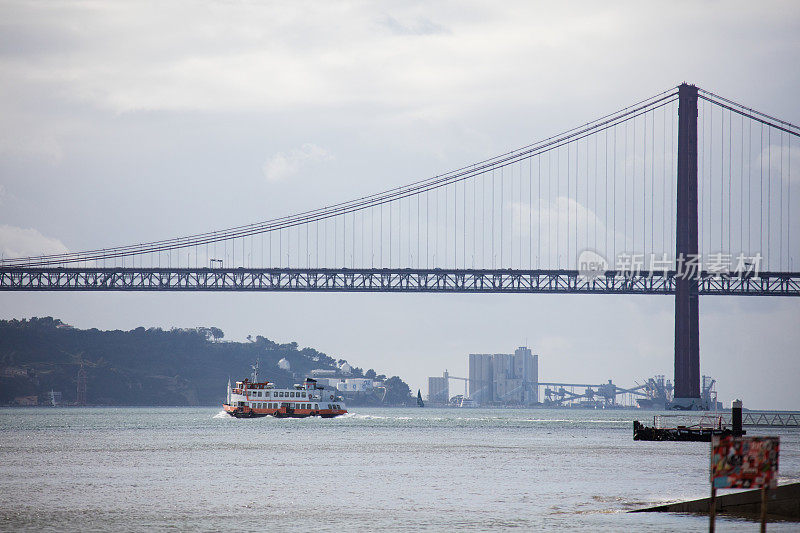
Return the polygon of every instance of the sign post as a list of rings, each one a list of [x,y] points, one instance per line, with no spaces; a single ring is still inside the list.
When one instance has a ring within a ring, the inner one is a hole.
[[[716,489],[712,482],[711,489],[711,493],[709,513],[710,521],[709,525],[709,529],[710,533],[714,533],[715,531],[716,502]]]
[[[709,513],[710,519],[709,530],[713,533],[715,525],[716,505],[716,488],[761,488],[761,532],[766,530],[767,489],[777,487],[779,448],[779,437],[757,437],[713,436],[711,444],[711,462],[710,466],[711,496]]]

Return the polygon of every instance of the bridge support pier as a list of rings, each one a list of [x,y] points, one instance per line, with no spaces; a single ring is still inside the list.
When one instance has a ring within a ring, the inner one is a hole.
[[[696,258],[698,253],[698,221],[697,140],[698,92],[697,87],[683,83],[679,88],[678,136],[676,247],[676,261],[684,260],[684,267],[690,258]],[[675,287],[675,312],[674,369],[675,395],[674,408],[695,409],[703,408],[700,403],[699,332],[699,293],[697,280],[693,274],[685,279],[677,277]],[[677,270],[681,270],[679,262]]]

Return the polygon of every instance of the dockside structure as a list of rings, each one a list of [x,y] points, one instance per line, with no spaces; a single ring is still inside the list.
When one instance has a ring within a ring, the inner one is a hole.
[[[512,354],[469,354],[469,395],[479,405],[503,404],[514,405],[532,405],[539,402],[538,393],[538,355],[532,353],[528,347],[520,347]]]

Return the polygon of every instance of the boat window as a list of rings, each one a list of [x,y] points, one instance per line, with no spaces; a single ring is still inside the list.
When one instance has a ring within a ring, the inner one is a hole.
[[[301,395],[302,397],[306,397],[306,393],[304,392],[302,392]]]
[[[295,393],[294,392],[290,392],[290,397],[295,397]]]
[[[314,404],[314,409],[319,409],[318,404]]]

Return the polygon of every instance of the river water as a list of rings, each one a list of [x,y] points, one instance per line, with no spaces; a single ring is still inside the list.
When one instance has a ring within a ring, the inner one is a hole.
[[[233,419],[212,408],[0,408],[0,529],[7,531],[141,531],[176,530],[230,531],[452,530],[533,530],[614,531],[631,530],[682,531],[707,529],[707,517],[684,514],[626,513],[633,508],[708,495],[708,443],[633,442],[632,419],[652,420],[652,413],[623,411],[438,409],[357,409],[338,419]],[[781,482],[800,481],[800,431],[752,430],[748,433],[781,435]],[[720,531],[754,531],[754,523],[719,517]],[[798,523],[770,523],[770,531],[797,531]]]

